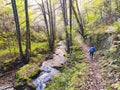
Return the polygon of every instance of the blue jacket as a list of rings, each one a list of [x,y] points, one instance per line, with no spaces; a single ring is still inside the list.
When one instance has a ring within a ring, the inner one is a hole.
[[[90,47],[89,50],[89,52],[94,53],[95,52],[95,48],[94,47]]]

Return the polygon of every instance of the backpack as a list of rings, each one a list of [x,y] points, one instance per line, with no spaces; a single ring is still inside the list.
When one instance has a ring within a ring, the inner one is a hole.
[[[89,52],[94,53],[95,52],[95,48],[94,47],[90,47]]]

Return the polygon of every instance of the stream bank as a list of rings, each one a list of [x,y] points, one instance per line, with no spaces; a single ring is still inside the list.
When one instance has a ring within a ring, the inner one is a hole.
[[[34,84],[36,88],[36,90],[44,90],[44,89],[46,86],[47,82],[52,80],[52,77],[59,74],[59,70],[58,70],[54,67],[62,67],[62,66],[65,62],[67,58],[64,56],[66,53],[66,46],[63,41],[60,41],[57,45],[57,47],[54,52],[53,57],[53,59],[49,59],[43,62],[41,67],[39,68],[41,68],[41,72],[38,78],[34,80],[33,81]]]
[[[58,67],[58,68],[61,67],[62,67],[62,66],[66,60],[67,59],[64,55],[66,54],[66,46],[63,41],[60,41],[57,45],[55,50],[54,51],[53,58],[51,59],[46,59],[42,64],[40,68],[41,72],[40,71],[39,77],[33,80],[32,81],[33,85],[34,84],[36,88],[36,90],[44,90],[45,87],[48,81],[52,80],[52,77],[57,75],[59,74],[59,70],[55,69]],[[7,83],[9,84],[5,84],[1,86],[0,85],[0,90],[25,90],[21,87],[20,89],[18,86],[18,89],[14,89],[14,85],[10,83],[11,84]],[[12,76],[14,77],[15,75],[8,74],[10,75],[8,76]],[[13,79],[9,79],[12,80],[9,82],[13,82]],[[30,90],[32,90],[31,88]]]

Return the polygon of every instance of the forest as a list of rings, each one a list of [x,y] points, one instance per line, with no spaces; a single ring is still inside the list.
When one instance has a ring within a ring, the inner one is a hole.
[[[120,90],[120,0],[0,0],[0,90]]]

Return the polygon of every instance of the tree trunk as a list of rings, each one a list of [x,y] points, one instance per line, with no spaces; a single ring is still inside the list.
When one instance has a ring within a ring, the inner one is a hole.
[[[48,19],[46,14],[45,11],[45,3],[44,5],[43,0],[42,1],[42,7],[41,5],[43,15],[44,17],[45,23],[47,30],[48,38],[49,46],[52,52],[54,50],[55,36],[55,30],[56,32],[55,23],[55,10],[53,10],[54,6],[54,4],[52,9],[52,7],[51,0],[47,0],[46,2],[48,15]]]
[[[45,7],[43,1],[43,0],[42,1],[42,5],[40,5],[43,15],[46,28],[47,37],[49,46],[50,48],[50,34],[48,24],[47,15],[46,17]]]
[[[69,0],[69,5],[70,11],[69,9],[70,13],[69,11],[70,17],[70,51],[72,51],[72,0]]]
[[[13,11],[14,17],[16,28],[16,32],[17,36],[16,34],[17,37],[19,49],[20,55],[20,60],[23,60],[24,58],[23,51],[22,50],[21,37],[20,28],[18,14],[16,4],[16,0],[11,0]]]
[[[67,10],[67,5],[66,0],[61,0],[62,11],[63,15],[64,23],[66,36],[66,42],[67,48],[67,52],[70,53],[70,44],[69,41],[70,43],[68,31],[67,29],[68,23]]]
[[[28,1],[26,0],[24,0],[25,8],[26,22],[26,62],[24,63],[28,63],[29,61],[31,48],[30,35],[30,26],[29,21],[28,8]]]
[[[76,20],[78,24],[80,29],[79,32],[84,39],[85,37],[84,32],[84,28],[78,16],[74,6],[72,2],[72,7],[74,14],[76,18]]]
[[[76,5],[78,13],[79,18],[81,23],[82,24],[84,29],[85,29],[85,25],[84,20],[81,14],[78,3],[78,0],[76,0]],[[84,31],[83,32],[84,34]]]

